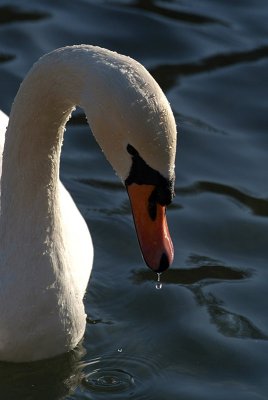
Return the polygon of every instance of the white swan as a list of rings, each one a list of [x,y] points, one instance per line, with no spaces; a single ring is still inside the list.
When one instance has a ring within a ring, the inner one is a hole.
[[[83,336],[86,322],[83,298],[92,267],[93,253],[91,238],[86,225],[70,196],[59,180],[59,161],[64,129],[74,107],[78,105],[83,108],[95,137],[113,167],[126,186],[130,199],[137,232],[144,259],[154,271],[165,270],[173,260],[173,249],[165,218],[165,207],[171,200],[173,193],[176,140],[176,127],[172,112],[164,94],[149,73],[139,63],[128,57],[94,46],[81,45],[59,49],[42,57],[33,67],[26,77],[20,88],[13,104],[6,134],[2,167],[1,190],[0,245],[0,360],[19,362],[48,358],[73,349]],[[1,111],[0,118],[1,125],[0,151],[4,141],[3,135],[8,119]]]

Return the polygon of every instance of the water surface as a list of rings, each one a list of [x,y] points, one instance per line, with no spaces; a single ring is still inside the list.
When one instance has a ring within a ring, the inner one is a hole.
[[[229,2],[221,0],[172,0],[168,1],[120,0],[101,1],[79,0],[30,0],[24,1],[0,0],[0,108],[8,113],[19,84],[34,61],[46,52],[62,45],[84,43],[100,45],[136,58],[148,68],[164,90],[172,106],[179,130],[176,189],[177,196],[168,211],[169,223],[175,246],[175,262],[169,272],[161,275],[162,290],[156,290],[156,276],[145,267],[139,252],[126,192],[100,152],[79,110],[69,124],[64,144],[61,169],[62,179],[74,198],[90,227],[95,248],[94,268],[85,299],[88,322],[84,342],[74,353],[56,359],[29,365],[0,364],[0,399],[83,399],[222,400],[229,399],[243,400],[268,399],[268,322],[267,303],[268,281],[268,199],[268,135],[267,91],[268,71],[268,3],[263,0],[240,0]]]

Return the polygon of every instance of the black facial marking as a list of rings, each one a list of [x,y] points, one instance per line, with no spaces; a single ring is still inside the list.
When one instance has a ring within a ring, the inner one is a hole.
[[[157,196],[156,189],[154,189],[151,194],[148,200],[148,211],[150,218],[154,221],[156,219],[157,213]]]
[[[145,184],[152,185],[156,186],[149,198],[148,207],[148,212],[152,220],[156,220],[157,208],[157,204],[164,206],[166,206],[170,204],[174,195],[174,182],[175,176],[170,180],[163,177],[160,173],[149,166],[140,156],[136,149],[132,145],[128,144],[127,149],[128,153],[132,155],[132,164],[130,172],[128,177],[125,181],[126,186],[135,183],[140,185]]]
[[[167,257],[166,253],[163,253],[160,260],[160,264],[157,273],[162,272],[168,269],[170,264],[169,263],[168,257]]]

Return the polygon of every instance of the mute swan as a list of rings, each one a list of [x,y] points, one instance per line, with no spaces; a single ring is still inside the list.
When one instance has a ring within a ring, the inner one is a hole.
[[[146,69],[133,59],[99,47],[80,45],[58,49],[42,57],[32,68],[21,85],[13,105],[6,134],[3,156],[1,190],[0,247],[0,360],[19,362],[48,358],[72,350],[83,337],[86,322],[83,298],[92,267],[93,253],[91,238],[86,225],[70,196],[59,180],[59,160],[65,125],[76,105],[83,108],[96,139],[114,169],[125,185],[130,199],[137,233],[144,259],[150,268],[157,272],[165,270],[173,261],[173,248],[166,221],[165,209],[173,197],[176,130],[174,118],[166,97]],[[1,128],[0,149],[4,142],[3,131],[9,119],[1,112],[0,116]]]

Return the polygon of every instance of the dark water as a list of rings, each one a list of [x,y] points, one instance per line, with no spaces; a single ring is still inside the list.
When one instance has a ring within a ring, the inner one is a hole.
[[[227,399],[250,400],[268,399],[268,264],[268,167],[268,100],[267,93],[268,71],[268,3],[264,0],[173,0],[168,1],[124,0],[99,1],[81,0],[0,0],[0,108],[8,113],[19,84],[32,63],[43,53],[67,44],[88,43],[101,45],[136,58],[148,68],[167,94],[175,114],[180,132],[177,161],[176,199],[168,212],[170,227],[174,241],[176,258],[173,268],[162,277],[163,285],[161,291],[155,288],[156,277],[144,266],[139,251],[125,191],[104,159],[78,112],[67,130],[62,159],[62,179],[71,192],[91,228],[95,249],[94,269],[85,300],[88,317],[88,325],[83,345],[72,354],[53,360],[27,365],[0,364],[0,399],[64,399],[223,400]]]

